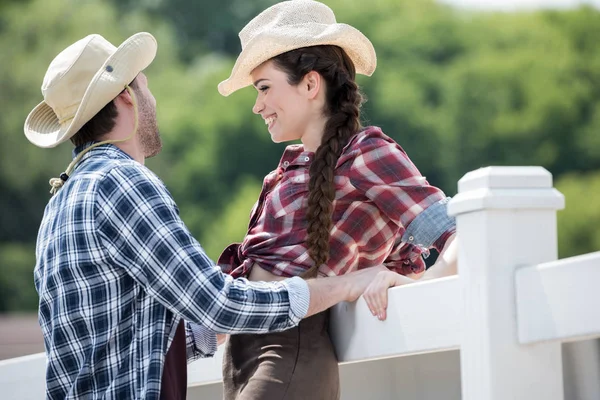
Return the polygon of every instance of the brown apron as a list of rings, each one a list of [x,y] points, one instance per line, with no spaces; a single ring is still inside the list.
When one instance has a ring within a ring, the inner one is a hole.
[[[328,332],[328,311],[303,319],[298,327],[282,332],[257,335],[231,335],[226,345],[223,363],[224,400],[339,400],[340,393],[338,362]]]

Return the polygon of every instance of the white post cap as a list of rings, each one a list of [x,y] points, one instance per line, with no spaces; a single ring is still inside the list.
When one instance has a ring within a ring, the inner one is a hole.
[[[564,196],[552,187],[552,174],[542,167],[486,167],[468,173],[458,181],[459,192],[450,202],[448,206],[448,212],[451,216],[487,209],[547,209],[558,210],[564,208]]]

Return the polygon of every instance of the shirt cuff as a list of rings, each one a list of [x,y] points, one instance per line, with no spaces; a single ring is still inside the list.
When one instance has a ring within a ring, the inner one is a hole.
[[[217,344],[216,333],[202,325],[197,324],[189,322],[189,325],[193,336],[195,348],[205,357],[209,357],[213,356],[217,349]]]
[[[438,238],[434,244],[434,247],[440,252],[443,250],[447,241],[452,235],[456,234],[456,228],[454,225],[454,227],[450,229],[443,234]]]
[[[408,226],[402,237],[402,241],[422,248],[428,249],[432,247],[438,238],[448,231],[454,228],[456,224],[454,217],[450,217],[447,212],[447,205],[450,199],[448,197],[433,204],[421,212]]]
[[[305,317],[308,311],[310,300],[310,293],[308,285],[306,281],[299,277],[292,277],[281,282],[287,287],[290,304],[290,318],[297,324]]]

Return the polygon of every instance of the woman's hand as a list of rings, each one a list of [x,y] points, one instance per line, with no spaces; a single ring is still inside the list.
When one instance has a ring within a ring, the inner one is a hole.
[[[386,269],[386,270],[378,272],[373,280],[364,292],[363,296],[372,314],[382,321],[386,319],[387,315],[386,311],[388,303],[388,288],[416,282],[415,280]]]

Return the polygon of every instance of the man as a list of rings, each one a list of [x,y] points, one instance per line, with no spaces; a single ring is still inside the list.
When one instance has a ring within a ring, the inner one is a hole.
[[[177,206],[161,181],[143,165],[145,158],[158,154],[161,148],[155,113],[156,104],[142,72],[154,59],[157,47],[155,39],[149,33],[138,33],[116,48],[99,35],[90,35],[65,49],[50,64],[42,85],[44,100],[28,116],[24,127],[26,138],[39,147],[53,147],[70,139],[76,145],[73,161],[61,176],[51,180],[53,196],[47,205],[38,235],[34,276],[39,298],[39,319],[44,336],[47,361],[46,381],[48,398],[163,399],[186,398],[186,360],[212,355],[216,347],[214,331],[226,333],[255,333],[284,330],[297,325],[301,319],[324,310],[339,301],[356,299],[379,270],[374,268],[351,275],[306,281],[296,278],[274,283],[251,282],[226,276],[210,261],[179,218]]]

